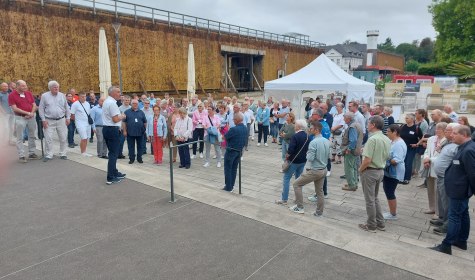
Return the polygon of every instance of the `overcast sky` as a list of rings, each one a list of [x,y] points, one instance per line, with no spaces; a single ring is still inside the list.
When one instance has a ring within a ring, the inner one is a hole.
[[[400,0],[396,1],[366,0],[353,1],[349,0],[243,0],[124,0],[129,2],[199,17],[266,31],[282,34],[290,32],[295,32],[309,35],[311,40],[329,45],[343,42],[348,39],[362,43],[366,43],[366,30],[380,30],[379,43],[384,42],[385,38],[390,37],[396,45],[403,42],[410,42],[428,37],[435,38],[435,32],[431,23],[431,15],[428,11],[428,6],[432,0]]]

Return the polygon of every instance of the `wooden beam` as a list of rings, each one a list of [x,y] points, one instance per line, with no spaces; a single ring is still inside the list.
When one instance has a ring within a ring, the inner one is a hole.
[[[170,76],[170,80],[171,84],[177,95],[179,95],[179,92],[172,78]]]
[[[144,94],[147,94],[147,91],[145,87],[145,83],[141,80],[139,80],[139,83],[142,90]]]
[[[200,82],[198,78],[197,81],[197,83],[199,87],[203,93],[204,94],[206,95],[207,94]]]

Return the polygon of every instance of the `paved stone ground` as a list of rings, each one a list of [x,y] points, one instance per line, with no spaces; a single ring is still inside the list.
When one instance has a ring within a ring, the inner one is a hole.
[[[99,178],[104,178],[104,172],[78,163],[56,159],[45,164],[40,161],[14,164],[9,178],[0,189],[0,274],[0,279],[219,279],[416,279],[427,279],[417,275],[301,236],[233,213],[182,197],[174,205],[168,202],[168,193],[128,179],[117,185],[105,186]]]

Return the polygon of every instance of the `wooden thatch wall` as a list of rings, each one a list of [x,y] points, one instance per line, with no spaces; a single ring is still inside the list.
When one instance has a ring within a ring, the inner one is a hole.
[[[112,70],[112,80],[118,84],[118,77],[114,31],[111,24],[115,19],[114,14],[100,13],[94,16],[91,10],[75,8],[71,11],[65,6],[47,3],[45,7],[40,6],[39,1],[17,1],[0,1],[0,37],[0,55],[2,62],[0,69],[0,80],[8,80],[25,79],[33,91],[37,93],[45,90],[48,80],[54,79],[60,83],[63,91],[71,87],[81,90],[93,89],[98,92],[98,33],[100,27],[105,27]],[[119,17],[121,24],[120,35],[121,60],[124,91],[131,92],[141,91],[140,81],[144,82],[146,89],[150,91],[164,91],[172,89],[171,79],[180,90],[186,90],[187,55],[189,42],[193,42],[195,54],[196,76],[205,89],[220,89],[224,59],[220,52],[221,44],[267,51],[263,63],[262,77],[258,77],[260,82],[275,79],[278,69],[283,69],[284,53],[288,52],[287,73],[294,72],[311,61],[320,53],[319,49],[292,46],[272,43],[223,34],[210,33],[180,26],[170,26],[145,20],[136,21],[129,17]]]

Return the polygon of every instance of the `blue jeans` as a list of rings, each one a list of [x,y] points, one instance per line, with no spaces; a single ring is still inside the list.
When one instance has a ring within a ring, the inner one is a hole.
[[[119,153],[119,137],[120,133],[118,127],[104,126],[103,129],[103,135],[109,152],[108,155],[107,179],[110,180],[118,176],[118,172],[116,165],[117,160]]]
[[[276,138],[277,138],[278,134],[278,122],[275,122],[270,124],[270,133],[271,137]]]
[[[303,171],[305,166],[305,162],[303,163],[297,163],[299,164],[292,163],[287,171],[284,173],[283,178],[283,185],[282,198],[283,202],[288,200],[289,190],[290,180],[295,173],[295,179],[299,178]]]
[[[74,121],[70,121],[70,123],[67,127],[68,131],[68,143],[69,145],[73,145],[74,143],[74,135],[76,127],[75,128],[75,123]]]
[[[463,199],[457,199],[449,198],[448,223],[447,229],[447,233],[443,243],[450,246],[456,242],[466,242],[469,236],[470,228],[470,219],[468,210],[468,206],[469,198]]]
[[[287,143],[284,139],[282,142],[282,160],[285,160],[286,154],[288,149],[289,143]]]
[[[278,127],[278,133],[283,126],[284,126],[284,124],[280,124],[279,122]],[[282,144],[283,140],[283,138],[279,136],[279,144]]]
[[[225,188],[228,192],[232,190],[234,186],[237,173],[237,169],[240,157],[240,153],[237,151],[226,149],[226,152],[224,158],[224,168],[225,184]]]
[[[405,163],[405,171],[404,180],[410,181],[411,179],[412,173],[412,169],[414,158],[416,154],[417,150],[416,148],[408,147],[407,146],[407,151],[406,156],[404,161]]]
[[[122,156],[123,156],[123,149],[125,141],[125,137],[122,132],[121,134],[120,132],[119,140],[120,144],[119,145],[119,155]]]

